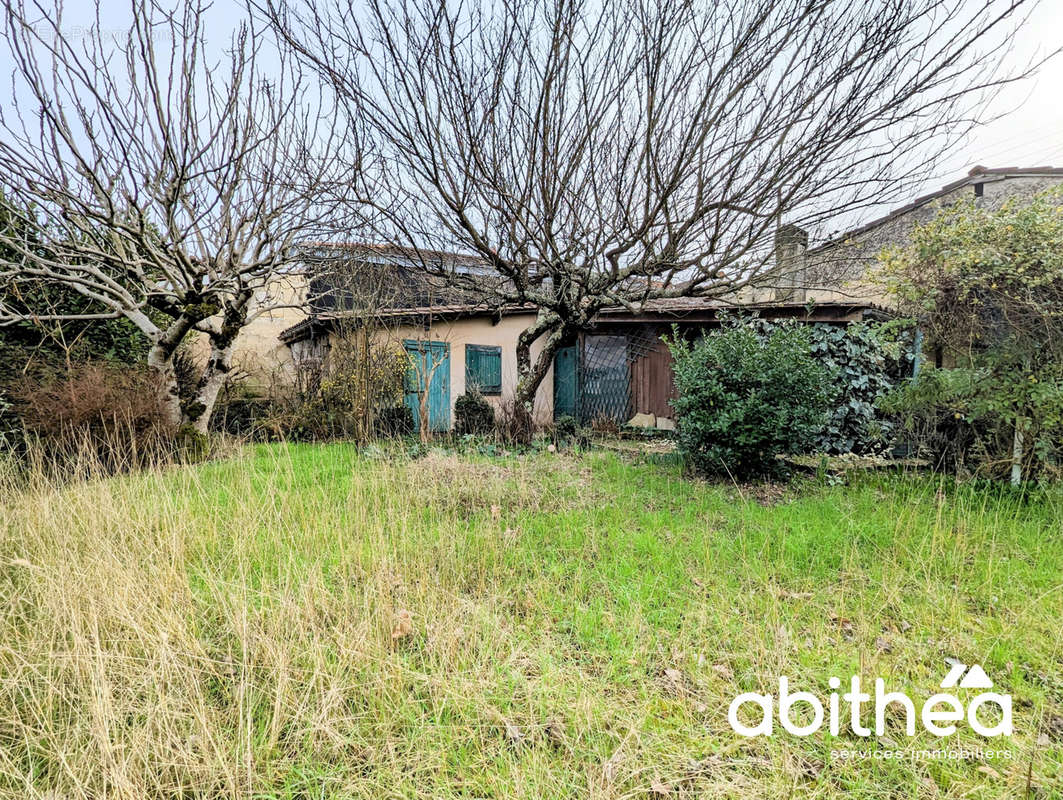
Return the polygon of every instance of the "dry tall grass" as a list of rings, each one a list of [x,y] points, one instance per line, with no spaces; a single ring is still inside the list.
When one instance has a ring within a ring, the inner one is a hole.
[[[511,654],[502,638],[507,624],[475,602],[475,595],[492,592],[486,566],[496,555],[485,548],[480,566],[457,557],[444,531],[428,539],[410,490],[421,490],[469,513],[521,503],[532,484],[520,478],[509,484],[507,470],[458,470],[453,460],[426,460],[413,470],[361,470],[345,497],[303,482],[296,466],[279,457],[264,473],[245,461],[226,467],[224,489],[213,486],[217,474],[183,467],[110,480],[93,475],[61,488],[39,480],[0,510],[0,743],[0,792],[8,796],[101,797],[256,797],[276,780],[275,763],[295,768],[277,794],[299,796],[298,766],[305,765],[308,781],[351,796],[377,796],[381,782],[363,783],[357,777],[378,769],[403,781],[442,767],[440,743],[420,749],[418,739],[452,736],[449,723],[414,731],[411,725],[481,692],[478,666],[507,662]],[[498,721],[485,706],[480,728],[458,721],[469,737],[487,736]],[[412,624],[406,632],[399,623],[412,607]]]

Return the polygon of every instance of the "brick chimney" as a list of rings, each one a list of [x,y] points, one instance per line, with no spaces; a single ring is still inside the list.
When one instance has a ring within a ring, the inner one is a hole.
[[[804,302],[806,293],[806,253],[808,245],[808,232],[794,224],[785,224],[778,227],[775,233],[774,242],[776,280],[773,299],[781,302],[790,301]]]

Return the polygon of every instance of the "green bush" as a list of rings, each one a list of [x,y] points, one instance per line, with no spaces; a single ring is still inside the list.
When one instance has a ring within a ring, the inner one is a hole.
[[[858,323],[841,326],[822,323],[809,326],[811,353],[833,373],[837,395],[817,444],[817,450],[833,454],[877,454],[889,449],[894,444],[896,424],[879,409],[879,401],[910,374],[912,357],[910,342],[912,337],[908,329],[890,324]]]
[[[252,440],[267,439],[267,424],[272,412],[271,401],[255,387],[239,380],[226,383],[219,395],[209,423],[210,430]]]
[[[810,353],[811,335],[807,327],[791,324],[774,326],[763,334],[754,320],[726,320],[723,329],[709,334],[693,345],[675,337],[668,343],[673,356],[675,380],[679,396],[673,403],[676,414],[678,450],[693,468],[702,473],[725,474],[738,478],[773,474],[781,471],[777,454],[811,452],[825,425],[832,396],[832,373]]]
[[[1012,197],[997,209],[964,201],[941,211],[937,217],[912,229],[910,244],[889,249],[880,255],[885,283],[900,311],[910,316],[922,331],[928,348],[940,351],[942,368],[926,368],[910,386],[903,387],[884,402],[900,414],[919,451],[942,466],[991,478],[1009,478],[1014,483],[1057,473],[1063,443],[1063,189],[1057,188],[1027,201]],[[964,428],[966,435],[957,439],[953,432]]]
[[[460,435],[471,434],[475,435],[491,433],[494,429],[495,423],[495,412],[493,407],[478,391],[469,391],[458,397],[455,403],[455,432]]]

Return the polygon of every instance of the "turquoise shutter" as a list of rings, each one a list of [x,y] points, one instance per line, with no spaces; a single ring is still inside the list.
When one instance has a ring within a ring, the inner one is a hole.
[[[466,357],[466,388],[478,387],[483,394],[501,394],[501,348],[497,346],[466,345],[465,349]]]

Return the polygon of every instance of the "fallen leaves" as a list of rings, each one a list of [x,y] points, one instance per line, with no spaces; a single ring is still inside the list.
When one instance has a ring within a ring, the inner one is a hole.
[[[777,595],[780,599],[795,600],[803,600],[810,599],[814,596],[812,592],[795,592],[784,589],[777,590]]]
[[[855,627],[852,620],[832,614],[829,619],[833,623],[837,626],[843,638],[852,641],[855,637]]]
[[[673,790],[670,786],[664,783],[660,779],[655,779],[651,784],[650,791],[653,796],[666,796],[671,794]]]
[[[730,681],[734,679],[734,671],[730,666],[724,663],[712,664],[712,669],[718,676],[724,680]]]
[[[662,673],[661,683],[670,693],[678,695],[684,694],[686,690],[685,686],[686,682],[682,672],[673,668],[665,668]]]
[[[1063,716],[1056,715],[1052,715],[1047,718],[1045,725],[1045,729],[1050,738],[1056,741],[1063,742]]]
[[[558,719],[550,718],[545,724],[543,729],[547,740],[552,744],[559,747],[566,745],[566,737],[563,725]]]
[[[515,748],[519,748],[527,743],[528,738],[519,726],[507,720],[503,720],[504,726],[505,737],[508,743]]]
[[[413,617],[411,612],[405,609],[402,609],[396,612],[391,634],[392,640],[399,640],[410,636],[413,632]]]

